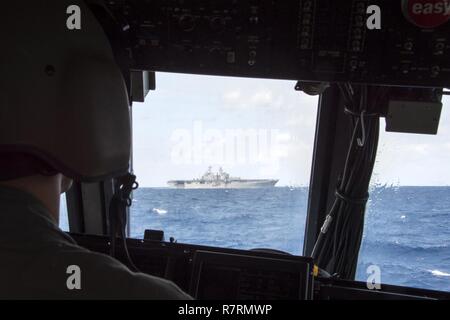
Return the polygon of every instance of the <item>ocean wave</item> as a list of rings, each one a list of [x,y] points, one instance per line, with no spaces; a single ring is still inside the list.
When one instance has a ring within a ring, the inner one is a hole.
[[[163,215],[167,214],[167,210],[162,209],[158,208],[153,208],[152,211],[153,213],[157,213],[159,215]]]
[[[363,247],[371,251],[374,250],[385,252],[400,251],[435,251],[448,250],[450,246],[446,244],[426,245],[410,245],[399,243],[383,241],[373,240],[366,238]]]
[[[450,273],[448,273],[438,270],[426,270],[429,272],[433,275],[439,277],[450,277]]]

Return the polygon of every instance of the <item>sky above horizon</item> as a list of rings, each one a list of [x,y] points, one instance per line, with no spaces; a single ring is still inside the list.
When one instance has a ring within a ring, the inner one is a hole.
[[[162,73],[156,73],[156,91],[149,92],[145,103],[133,103],[133,135],[134,171],[142,187],[167,187],[167,180],[199,178],[211,165],[214,171],[221,167],[233,176],[249,179],[279,179],[277,186],[309,186],[318,99],[294,90],[295,81],[238,78]],[[446,107],[449,101],[445,98],[439,129],[437,136],[388,133],[384,132],[384,120],[381,121],[381,131],[378,156],[372,180],[372,184],[389,185],[450,185],[450,172],[446,169],[450,159],[450,112]]]

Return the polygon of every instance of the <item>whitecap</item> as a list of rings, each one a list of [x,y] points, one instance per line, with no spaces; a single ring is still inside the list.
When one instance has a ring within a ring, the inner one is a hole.
[[[160,215],[165,215],[167,212],[167,210],[162,209],[158,208],[154,208],[153,207],[152,212],[156,213]]]
[[[403,215],[399,218],[404,219],[406,218],[406,215]]]
[[[427,270],[432,273],[432,275],[440,277],[450,277],[450,273],[443,272],[439,270]]]

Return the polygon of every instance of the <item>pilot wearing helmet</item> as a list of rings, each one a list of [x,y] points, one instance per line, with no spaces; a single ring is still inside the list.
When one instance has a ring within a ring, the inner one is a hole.
[[[115,61],[110,44],[102,28],[84,2],[79,0],[41,0],[3,3],[0,13],[0,38],[3,44],[0,53],[0,298],[5,299],[192,299],[170,281],[131,271],[125,266],[111,257],[86,250],[58,228],[60,195],[69,189],[72,181],[93,182],[122,175],[128,171],[131,140],[128,96],[121,72]],[[75,31],[68,30],[66,24],[66,7],[76,4],[82,9],[82,28]],[[81,272],[81,283],[74,289],[67,285],[69,266],[76,266]]]

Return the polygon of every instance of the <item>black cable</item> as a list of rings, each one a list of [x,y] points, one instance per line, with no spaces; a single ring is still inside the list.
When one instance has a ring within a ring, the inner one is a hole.
[[[109,219],[110,233],[110,254],[113,258],[117,256],[117,235],[121,238],[125,258],[130,269],[131,270],[137,272],[139,271],[133,262],[129,253],[128,246],[126,240],[127,211],[127,207],[131,206],[131,199],[130,195],[133,189],[137,189],[138,185],[136,181],[135,182],[136,177],[130,173],[117,179],[117,184],[116,191],[113,196],[110,203],[108,219]]]
[[[353,117],[351,121],[353,129],[343,170],[336,187],[335,199],[322,227],[312,253],[319,267],[332,274],[336,274],[342,278],[353,278],[356,271],[356,264],[363,233],[365,207],[368,197],[368,190],[377,151],[379,131],[379,113],[374,100],[369,98],[381,99],[387,90],[379,87],[368,87],[364,85],[353,87],[347,84],[339,85],[346,109],[346,113]]]
[[[127,260],[130,270],[134,271],[135,272],[139,272],[139,270],[134,263],[131,257],[128,249],[128,245],[126,241],[126,233],[125,231],[126,227],[126,223],[124,222],[122,222],[121,229],[120,228],[123,248],[124,249],[125,257]]]

